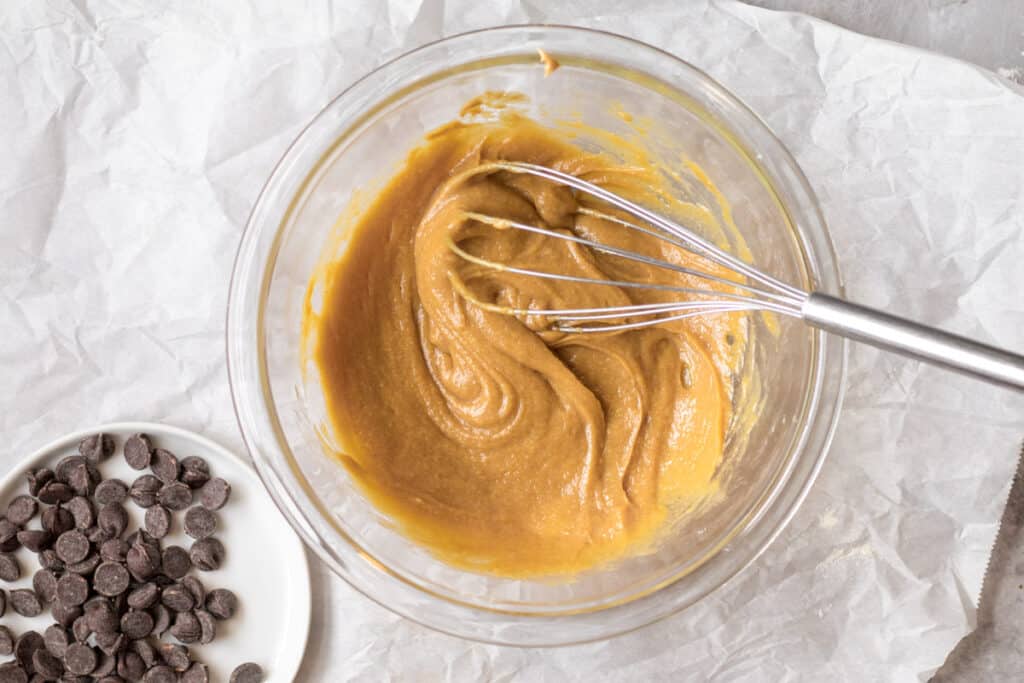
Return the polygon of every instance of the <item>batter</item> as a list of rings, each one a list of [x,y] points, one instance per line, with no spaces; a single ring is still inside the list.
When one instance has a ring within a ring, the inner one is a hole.
[[[648,290],[547,281],[470,264],[450,250],[449,239],[472,254],[511,265],[582,276],[707,287],[707,282],[604,255],[546,236],[498,228],[466,218],[464,212],[479,212],[565,231],[674,262],[720,272],[716,267],[665,243],[576,212],[588,200],[532,176],[472,171],[492,159],[521,160],[569,172],[633,198],[673,202],[660,173],[584,152],[559,135],[509,110],[494,122],[454,122],[433,132],[360,216],[343,257],[328,265],[318,312],[307,306],[306,331],[314,335],[313,354],[321,375],[331,427],[342,448],[338,455],[377,507],[391,517],[404,532],[450,564],[504,576],[570,575],[648,548],[671,518],[713,492],[731,410],[732,387],[744,353],[746,326],[743,314],[707,316],[636,331],[572,336],[552,331],[543,316],[514,317],[483,308],[464,297],[515,308],[590,307],[668,301],[674,296]],[[679,211],[693,213],[693,207],[677,203]]]

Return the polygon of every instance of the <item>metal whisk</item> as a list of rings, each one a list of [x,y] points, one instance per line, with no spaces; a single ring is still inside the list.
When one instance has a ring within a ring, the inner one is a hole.
[[[457,283],[460,294],[476,305],[504,314],[544,316],[552,322],[552,328],[566,333],[583,334],[635,329],[690,317],[737,311],[769,311],[800,318],[814,327],[1003,386],[1024,390],[1024,356],[1020,355],[824,294],[805,291],[780,281],[742,261],[684,227],[614,193],[572,175],[543,166],[516,162],[493,162],[487,169],[537,176],[569,187],[598,199],[636,219],[636,223],[602,211],[580,206],[579,213],[600,218],[680,247],[728,269],[743,277],[738,281],[576,236],[496,216],[467,212],[465,217],[497,227],[534,233],[579,244],[594,251],[727,285],[732,291],[727,291],[584,277],[517,267],[480,258],[450,240],[449,248],[461,258],[484,267],[527,276],[578,283],[659,290],[698,298],[669,302],[593,308],[538,309],[506,307],[478,300],[465,286]]]

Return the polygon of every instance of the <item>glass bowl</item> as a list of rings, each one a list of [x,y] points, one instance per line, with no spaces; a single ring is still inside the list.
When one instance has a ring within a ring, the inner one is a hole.
[[[759,374],[758,390],[737,392],[735,412],[760,412],[749,433],[730,435],[718,477],[721,494],[680,520],[654,550],[564,579],[508,579],[455,569],[408,540],[368,502],[327,446],[332,443],[316,368],[305,367],[301,331],[308,287],[329,244],[332,258],[345,250],[346,210],[386,181],[428,131],[457,117],[462,104],[485,91],[515,91],[528,95],[528,114],[545,124],[583,121],[576,141],[583,146],[603,146],[585,131],[600,128],[630,136],[643,124],[643,143],[655,157],[669,163],[686,158],[700,165],[729,200],[734,220],[755,264],[787,282],[831,294],[841,294],[834,253],[817,203],[797,164],[763,123],[739,101],[695,67],[648,45],[608,33],[559,26],[513,26],[462,34],[422,47],[378,68],[331,102],[298,137],[275,168],[256,203],[237,253],[228,306],[227,343],[231,389],[241,431],[261,478],[287,518],[318,557],[355,588],[391,610],[430,627],[462,637],[503,644],[546,646],[591,641],[635,629],[690,606],[726,582],[755,558],[789,520],[806,493],[826,454],[840,405],[845,368],[845,345],[796,321],[756,319],[746,359]],[[538,63],[538,47],[560,60],[561,69],[546,79]],[[309,305],[316,306],[318,290],[313,287]]]

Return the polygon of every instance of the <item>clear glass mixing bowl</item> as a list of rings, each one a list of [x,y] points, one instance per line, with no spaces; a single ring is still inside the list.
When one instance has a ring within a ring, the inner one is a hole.
[[[328,239],[357,189],[365,198],[389,176],[428,131],[456,117],[461,104],[487,90],[522,92],[529,97],[528,113],[542,123],[574,118],[598,129],[629,133],[628,123],[614,112],[618,105],[654,130],[644,142],[659,159],[688,158],[702,166],[726,197],[755,264],[790,283],[839,295],[840,281],[831,244],[815,198],[791,156],[753,113],[698,69],[648,45],[603,32],[556,26],[517,26],[467,33],[427,45],[380,67],[333,100],[296,139],[277,166],[258,199],[242,239],[232,279],[228,315],[228,357],[232,393],[241,430],[259,473],[283,513],[322,561],[361,592],[398,613],[430,627],[468,638],[515,645],[558,645],[593,640],[629,631],[692,605],[735,575],[761,552],[795,512],[824,459],[840,406],[845,366],[845,345],[794,320],[780,320],[774,333],[758,320],[747,361],[757,366],[762,392],[739,392],[736,411],[759,409],[761,414],[747,438],[730,437],[720,478],[721,495],[675,525],[656,551],[595,569],[568,580],[514,580],[471,573],[448,566],[405,538],[365,498],[322,441],[331,441],[316,371],[302,366],[301,326],[307,288],[326,244],[346,245]],[[547,79],[538,64],[537,47],[555,56],[563,66]],[[577,143],[602,147],[583,130]]]

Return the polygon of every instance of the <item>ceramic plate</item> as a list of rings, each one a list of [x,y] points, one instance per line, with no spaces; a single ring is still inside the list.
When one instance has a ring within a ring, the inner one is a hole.
[[[282,516],[247,462],[206,438],[182,429],[149,423],[120,423],[104,425],[64,436],[31,455],[0,481],[0,511],[17,495],[27,492],[25,473],[29,468],[54,467],[61,458],[77,453],[78,442],[87,435],[102,432],[115,436],[116,452],[99,466],[104,478],[117,477],[130,486],[137,477],[150,471],[135,471],[124,460],[121,449],[126,438],[137,432],[148,434],[154,446],[168,449],[180,459],[195,454],[207,460],[212,476],[221,477],[232,485],[230,501],[218,512],[219,524],[216,535],[226,547],[226,558],[220,569],[209,572],[192,571],[208,590],[220,587],[229,588],[239,597],[239,610],[232,619],[218,622],[217,638],[210,644],[188,646],[195,659],[208,665],[211,681],[227,681],[232,670],[242,662],[254,661],[264,668],[267,681],[283,683],[295,679],[302,659],[310,625],[311,599],[309,569],[304,547]],[[53,622],[47,607],[40,617],[29,619],[16,614],[9,606],[2,621],[16,636],[29,628],[41,632]],[[39,566],[34,554],[22,548],[16,552],[22,568],[22,578],[13,584],[0,584],[3,589],[31,588],[31,578]],[[162,542],[163,546],[177,544],[187,549],[192,541],[182,530],[184,512],[173,513],[172,531]],[[144,511],[129,500],[125,506],[130,516],[129,531],[142,524]],[[40,521],[38,514],[27,527],[39,529]],[[176,643],[168,633],[163,638]]]

